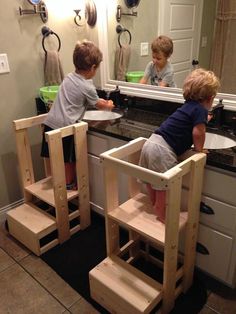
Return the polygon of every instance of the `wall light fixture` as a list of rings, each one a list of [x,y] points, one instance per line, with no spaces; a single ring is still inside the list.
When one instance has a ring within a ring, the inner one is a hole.
[[[42,0],[28,0],[28,1],[32,6],[33,4],[33,9],[23,9],[20,7],[19,6],[19,11],[20,15],[32,15],[30,14],[36,15],[36,14],[40,15],[41,18],[44,23],[46,23],[48,19],[48,13],[46,5]]]
[[[80,16],[81,9],[75,9],[74,11],[76,15],[75,14],[74,20],[75,24],[79,26],[83,26],[80,24],[81,18],[81,14]]]
[[[90,27],[94,27],[96,23],[97,19],[97,13],[96,6],[93,0],[85,0],[85,18],[87,22],[87,23]],[[80,14],[82,10],[80,9],[75,9],[74,11],[76,15],[75,14],[74,20],[75,24],[79,26],[80,26],[84,25],[80,23],[80,22],[82,18]]]

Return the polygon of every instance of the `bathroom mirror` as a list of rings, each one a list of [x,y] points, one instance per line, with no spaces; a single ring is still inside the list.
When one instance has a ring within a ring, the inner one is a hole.
[[[182,92],[182,88],[162,88],[157,86],[138,84],[140,83],[131,83],[123,81],[117,81],[112,74],[114,70],[114,51],[112,47],[117,47],[117,37],[116,28],[117,24],[116,17],[116,9],[118,4],[124,6],[124,0],[118,0],[113,3],[104,1],[99,7],[99,25],[98,30],[99,40],[99,44],[104,56],[101,66],[101,77],[102,87],[108,90],[115,88],[117,84],[123,93],[131,95],[177,102],[183,102]],[[131,70],[144,70],[145,66],[151,58],[150,50],[148,56],[143,56],[139,58],[137,56],[140,52],[140,42],[148,42],[150,47],[150,43],[154,37],[153,34],[149,35],[153,31],[157,36],[158,32],[158,27],[161,27],[161,16],[165,16],[162,12],[158,12],[159,20],[157,18],[156,10],[158,10],[157,3],[166,2],[166,0],[146,0],[146,1],[141,1],[137,9],[138,13],[138,17],[122,17],[120,24],[131,32],[132,36],[132,41],[134,37],[137,41],[131,44],[132,51],[131,56],[134,60],[134,64],[142,66]],[[229,109],[236,110],[236,89],[234,93],[219,93],[215,99],[215,103],[217,103],[218,99],[223,98],[224,100],[225,107]],[[204,9],[201,21],[206,24],[201,28],[206,30],[207,40],[211,41],[212,30],[210,34],[210,29],[214,29],[212,24],[209,28],[209,9]],[[202,0],[203,5],[212,5],[213,2],[218,0]],[[205,34],[199,34],[199,45],[204,45],[204,37],[202,42],[202,38]],[[205,51],[203,51],[203,59],[209,59],[209,48],[207,55],[204,55]],[[158,24],[154,25],[149,21],[154,21],[154,19],[158,20]],[[185,4],[189,0],[184,0]],[[126,41],[125,36],[122,40]],[[146,23],[143,22],[146,17]],[[141,25],[138,28],[137,24]],[[201,64],[204,68],[206,66]],[[214,24],[214,18],[212,22]]]
[[[125,0],[125,3],[128,8],[130,8],[137,7],[139,4],[140,0]]]

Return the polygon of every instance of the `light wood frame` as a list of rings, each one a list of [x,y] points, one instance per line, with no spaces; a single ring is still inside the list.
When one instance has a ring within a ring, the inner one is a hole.
[[[157,246],[162,246],[164,254],[163,271],[163,282],[160,291],[150,303],[147,309],[142,311],[135,308],[133,304],[132,313],[148,313],[162,300],[161,314],[169,313],[174,306],[175,299],[182,292],[186,292],[192,284],[198,227],[200,203],[204,168],[207,156],[203,153],[196,153],[164,173],[159,173],[140,167],[138,163],[141,150],[146,140],[145,138],[138,138],[121,147],[112,149],[102,154],[101,158],[104,169],[105,194],[106,204],[105,208],[107,253],[108,257],[104,262],[105,265],[115,265],[114,256],[120,256],[122,251],[127,252],[130,246],[131,253],[129,263],[138,252],[138,246],[133,245],[141,237]],[[103,292],[103,288],[109,290],[112,284],[112,277],[108,286],[102,273],[102,263],[90,272],[91,295],[107,309],[118,313],[122,313],[122,297],[112,303],[112,291],[109,300]],[[155,219],[155,215],[150,215],[150,201],[141,191],[141,184],[137,182],[137,179],[167,191],[166,221],[165,225]],[[129,201],[119,205],[118,188],[118,175],[121,171],[129,176]],[[184,213],[180,212],[182,187],[182,180],[184,176],[189,176],[188,199],[188,211]],[[179,234],[182,229],[185,233],[185,246],[182,266],[177,270],[178,254],[178,244]],[[125,226],[129,231],[130,239],[124,248],[120,248],[119,235],[119,225]],[[95,292],[94,288],[99,282],[100,290]],[[176,288],[176,281],[182,278],[181,282]],[[127,298],[124,291],[123,299]],[[123,295],[120,290],[117,295]],[[138,301],[133,298],[133,303]]]
[[[44,166],[46,178],[36,182],[35,181],[31,149],[28,132],[29,128],[37,126],[42,133],[41,126],[45,119],[47,114],[37,116],[13,121],[16,139],[17,154],[19,163],[20,176],[24,195],[25,205],[8,212],[7,217],[9,228],[9,232],[29,248],[36,254],[39,255],[59,243],[62,243],[70,238],[70,236],[81,229],[84,229],[90,225],[89,183],[88,170],[87,145],[87,135],[88,125],[84,122],[77,123],[73,125],[51,131],[44,133],[49,146],[50,158],[45,158]],[[76,169],[78,188],[76,191],[66,189],[65,171],[63,154],[62,139],[70,134],[74,136],[75,149],[76,155]],[[34,196],[55,208],[55,217],[42,212],[38,207],[40,214],[36,213],[37,207],[34,201]],[[53,231],[56,230],[58,234],[58,239],[54,239],[51,244],[41,247],[39,243],[42,237]],[[70,213],[68,207],[68,201],[78,197],[79,194],[79,204],[77,209]],[[80,219],[79,223],[70,228],[70,221],[77,218]],[[35,214],[42,223],[35,224],[34,220]],[[29,242],[29,237],[35,238]],[[45,231],[43,222],[45,218]],[[28,225],[25,224],[28,219]]]

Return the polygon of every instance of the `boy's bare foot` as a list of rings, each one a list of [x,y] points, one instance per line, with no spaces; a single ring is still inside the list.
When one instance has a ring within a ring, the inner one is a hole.
[[[66,189],[69,190],[77,190],[78,188],[77,183],[75,182],[73,182],[69,184],[66,184]]]
[[[164,224],[165,224],[165,218],[159,217],[157,215],[157,220],[158,220]]]

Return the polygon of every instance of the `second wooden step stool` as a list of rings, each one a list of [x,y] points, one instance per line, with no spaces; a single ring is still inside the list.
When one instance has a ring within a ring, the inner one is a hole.
[[[89,183],[88,174],[87,141],[87,123],[82,122],[66,127],[54,130],[46,133],[46,138],[48,142],[50,153],[50,164],[45,157],[45,171],[46,177],[39,181],[35,182],[35,179],[29,134],[30,127],[37,127],[39,132],[42,133],[41,126],[46,116],[46,114],[29,118],[17,120],[13,122],[16,137],[17,152],[24,197],[24,204],[7,212],[7,223],[10,234],[12,235],[37,255],[40,255],[56,245],[69,239],[71,235],[82,229],[84,229],[90,225]],[[78,190],[74,191],[66,190],[65,172],[62,143],[62,138],[70,135],[74,136],[76,159],[76,169],[78,186]]]

